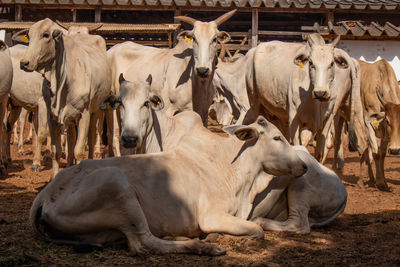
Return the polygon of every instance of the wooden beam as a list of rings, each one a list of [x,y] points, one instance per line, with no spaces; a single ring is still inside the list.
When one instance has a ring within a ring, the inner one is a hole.
[[[17,5],[15,8],[15,21],[22,21],[22,5]]]
[[[101,22],[101,9],[100,7],[96,7],[95,12],[95,22],[97,23]]]
[[[257,46],[258,42],[258,9],[256,8],[252,10],[252,32],[251,43],[252,47],[253,47]]]
[[[328,22],[334,23],[334,14],[331,10],[329,13],[328,11],[325,15],[325,21],[326,19],[325,24],[326,25],[328,25]]]
[[[72,21],[75,22],[76,22],[77,18],[77,10],[76,9],[72,9]]]

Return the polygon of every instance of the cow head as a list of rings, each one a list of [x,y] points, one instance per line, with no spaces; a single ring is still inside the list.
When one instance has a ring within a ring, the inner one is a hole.
[[[66,30],[67,30],[69,35],[74,34],[89,34],[94,32],[103,26],[103,24],[101,24],[85,27],[87,26],[72,25],[70,26],[63,23],[57,20],[56,19],[56,23],[61,27]]]
[[[140,149],[144,140],[149,133],[153,125],[153,118],[152,114],[153,110],[157,111],[163,108],[164,104],[160,96],[150,93],[150,88],[152,81],[152,77],[150,74],[145,82],[131,82],[124,79],[123,74],[121,74],[119,79],[120,85],[120,95],[111,95],[104,100],[100,106],[101,109],[108,109],[106,110],[116,109],[119,105],[121,116],[121,125],[122,127],[120,139],[121,144],[126,148]]]
[[[389,141],[388,150],[389,154],[396,155],[400,154],[400,104],[396,104],[389,102],[384,101],[378,90],[376,90],[378,98],[382,105],[384,111],[371,114],[368,119],[370,124],[375,131],[376,135],[381,138],[389,137]]]
[[[230,37],[228,33],[218,30],[218,26],[227,20],[235,14],[236,9],[226,13],[215,20],[210,22],[202,22],[186,16],[178,16],[174,18],[193,25],[193,30],[189,31],[184,31],[179,34],[177,38],[179,39],[183,39],[188,42],[193,42],[194,71],[196,75],[202,78],[206,78],[212,76],[212,70],[214,69],[217,62],[217,44],[229,41]]]
[[[250,161],[255,162],[260,162],[264,171],[269,174],[278,176],[281,175],[289,175],[297,177],[303,175],[307,170],[306,164],[300,159],[292,146],[288,142],[276,126],[269,122],[264,117],[259,116],[255,122],[247,126],[239,125],[229,126],[224,128],[225,131],[243,141],[248,142],[249,147],[246,149],[252,149]]]
[[[62,35],[66,32],[50,19],[46,18],[46,19],[39,21],[31,26],[29,30],[29,45],[23,58],[21,59],[20,64],[21,69],[28,71],[32,71],[36,70],[39,71],[47,67],[50,67],[54,61],[56,54],[56,44],[62,37]],[[13,37],[17,39],[17,36]]]
[[[326,44],[322,37],[318,34],[309,34],[306,45],[301,49],[299,51],[295,57],[294,62],[299,68],[306,68],[309,72],[310,80],[313,89],[312,93],[312,97],[321,101],[327,101],[331,98],[330,88],[335,76],[335,67],[344,68],[348,68],[348,63],[344,58],[339,55],[335,55],[335,51],[334,48],[339,41],[340,37],[339,36],[330,44]]]

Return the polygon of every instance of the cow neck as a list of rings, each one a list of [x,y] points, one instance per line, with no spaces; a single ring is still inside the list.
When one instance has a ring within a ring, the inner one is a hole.
[[[53,92],[54,97],[52,101],[52,113],[58,117],[60,113],[62,99],[61,98],[64,89],[65,91],[67,77],[66,64],[67,64],[66,59],[66,53],[64,43],[64,37],[62,37],[59,42],[56,42],[55,49],[55,60],[51,69],[50,80],[51,88],[52,94]]]
[[[235,213],[236,216],[247,219],[253,207],[254,198],[259,190],[255,185],[260,185],[260,182],[265,181],[269,182],[265,178],[270,176],[263,171],[262,165],[254,155],[253,150],[257,149],[256,144],[252,144],[251,141],[245,143],[236,139],[236,137],[231,137],[231,139],[235,139],[234,144],[236,154],[235,152],[231,154],[236,156],[231,162],[234,173],[232,183],[233,196],[235,196],[237,203],[237,210]]]

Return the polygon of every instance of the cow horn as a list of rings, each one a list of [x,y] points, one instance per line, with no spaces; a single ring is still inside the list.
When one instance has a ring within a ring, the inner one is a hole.
[[[95,25],[93,26],[87,27],[89,32],[90,33],[95,31],[99,29],[104,25],[102,24],[97,24],[99,25]]]
[[[68,31],[69,30],[69,26],[68,26],[64,24],[58,20],[56,20],[56,24],[57,24],[64,29]]]
[[[336,47],[340,40],[341,36],[339,35],[332,41],[331,45],[334,47]]]
[[[198,20],[185,16],[175,16],[174,19],[175,19],[185,22],[194,26],[194,23]]]
[[[235,9],[233,10],[228,12],[222,15],[213,21],[217,24],[218,27],[220,25],[229,19],[236,13],[237,9]]]
[[[319,33],[313,33],[308,35],[307,40],[308,44],[312,47],[314,45],[325,45],[325,41]]]
[[[379,92],[378,88],[376,88],[376,90],[377,96],[379,100],[383,106],[384,108],[386,104],[386,103],[383,99]]]

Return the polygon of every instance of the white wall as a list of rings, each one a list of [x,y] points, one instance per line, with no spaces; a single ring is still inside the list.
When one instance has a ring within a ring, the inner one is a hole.
[[[346,51],[350,56],[369,62],[374,62],[383,58],[389,62],[393,68],[396,74],[398,80],[400,80],[400,41],[370,41],[362,40],[364,41],[356,40],[344,40],[339,43],[338,47]]]
[[[5,41],[5,34],[6,34],[5,30],[0,30],[0,40]]]

